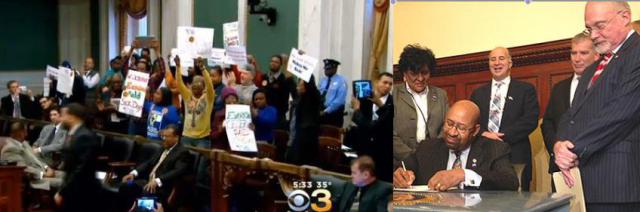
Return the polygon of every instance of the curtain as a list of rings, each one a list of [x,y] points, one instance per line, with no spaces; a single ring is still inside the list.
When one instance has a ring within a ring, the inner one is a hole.
[[[369,79],[376,79],[379,73],[384,72],[383,67],[384,69],[384,60],[387,55],[384,54],[388,44],[389,12],[389,0],[375,0],[374,3],[375,11],[374,28],[372,34],[372,50],[369,54],[369,63],[367,72]]]

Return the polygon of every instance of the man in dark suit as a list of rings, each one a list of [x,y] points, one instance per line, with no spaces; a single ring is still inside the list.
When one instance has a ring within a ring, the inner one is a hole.
[[[331,192],[331,196],[330,200],[332,203],[331,211],[336,211],[343,212],[350,211],[355,207],[353,203],[357,203],[357,211],[387,211],[393,192],[393,188],[391,184],[378,180],[375,174],[375,162],[368,156],[362,156],[352,161],[351,170],[352,182],[345,181],[332,176],[320,175],[315,175],[311,176],[312,181],[317,182],[329,182],[330,184],[327,189]]]
[[[366,99],[354,99],[352,104],[354,111],[352,119],[355,126],[349,131],[356,134],[354,140],[354,149],[361,155],[368,155],[372,157],[377,165],[376,174],[381,180],[391,182],[393,166],[392,161],[392,153],[393,113],[393,100],[390,93],[393,81],[392,75],[388,73],[381,73],[375,83],[374,97]]]
[[[471,96],[471,100],[476,103],[480,109],[480,131],[482,136],[495,141],[504,142],[510,145],[511,151],[510,159],[513,164],[525,164],[521,179],[521,187],[523,191],[528,191],[530,184],[532,172],[531,161],[531,149],[529,135],[537,126],[538,122],[539,107],[535,88],[531,84],[511,79],[510,74],[512,66],[511,56],[506,48],[501,47],[497,47],[489,54],[489,69],[492,75],[492,82],[475,89]]]
[[[160,133],[163,140],[162,144],[164,151],[158,153],[149,160],[141,164],[127,175],[123,177],[123,182],[119,191],[122,195],[123,199],[122,203],[125,208],[130,206],[133,201],[142,194],[147,195],[157,196],[163,205],[168,207],[167,200],[175,184],[183,177],[189,173],[191,169],[192,159],[188,149],[179,144],[179,138],[177,126],[173,125],[169,125]]]
[[[589,37],[583,33],[579,33],[572,38],[571,51],[571,65],[575,73],[570,77],[557,83],[553,87],[551,94],[544,116],[541,128],[547,150],[551,157],[553,154],[553,145],[556,140],[556,133],[559,121],[562,116],[568,109],[573,101],[575,92],[580,78],[586,68],[599,58],[599,54],[595,51],[593,43]],[[554,169],[555,165],[552,160],[549,165],[549,172]]]
[[[465,99],[454,104],[448,111],[442,133],[442,138],[434,139],[421,143],[416,151],[404,160],[404,167],[399,167],[395,170],[393,183],[395,187],[408,187],[412,185],[427,185],[432,190],[445,191],[452,187],[465,189],[472,188],[486,190],[516,190],[518,186],[517,177],[511,163],[509,161],[509,146],[501,142],[491,141],[486,138],[478,136],[482,127],[478,123],[481,110],[472,102]]]
[[[632,30],[630,24],[632,15],[627,2],[588,2],[585,9],[585,33],[589,34],[595,45],[596,51],[604,55],[602,59],[587,68],[579,82],[573,104],[561,119],[554,149],[555,163],[562,172],[565,182],[570,187],[576,183],[569,169],[576,167],[580,169],[587,211],[640,211],[640,69],[640,36]]]
[[[21,91],[20,86],[18,81],[14,80],[10,80],[7,84],[7,88],[10,93],[6,96],[2,98],[1,102],[2,110],[1,109],[2,115],[17,118],[28,118],[35,119],[40,118],[38,114],[34,113],[39,108],[33,97],[20,93]]]
[[[55,201],[57,205],[61,207],[62,211],[101,211],[103,207],[99,207],[99,202],[104,200],[104,194],[102,191],[101,183],[96,179],[95,175],[97,163],[97,155],[100,145],[97,137],[84,123],[83,118],[86,117],[86,109],[81,104],[73,103],[62,108],[62,115],[63,125],[70,130],[63,148],[63,170],[66,174],[61,188],[55,196]]]

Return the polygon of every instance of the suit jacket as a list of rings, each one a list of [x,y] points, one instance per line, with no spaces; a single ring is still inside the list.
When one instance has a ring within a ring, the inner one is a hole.
[[[466,164],[466,169],[472,170],[482,177],[482,181],[480,185],[479,189],[484,190],[517,190],[519,183],[515,172],[512,165],[509,160],[510,147],[502,142],[494,141],[481,137],[477,137],[472,141]],[[449,154],[449,149],[443,139],[433,139],[420,144],[416,152],[404,160],[407,170],[413,170],[416,176],[414,183],[416,185],[426,185],[429,179],[439,171],[447,169]],[[475,164],[472,159],[476,160]]]
[[[318,175],[312,175],[311,180],[315,182],[329,182],[331,183],[328,189],[331,193],[331,197],[330,199],[333,204],[331,211],[337,211],[342,212],[351,211],[352,206],[355,201],[355,197],[357,193],[357,187],[352,183],[332,176]],[[390,201],[391,201],[393,192],[393,186],[389,183],[377,180],[362,189],[360,200],[358,204],[358,211],[371,211],[386,212]]]
[[[595,72],[598,61],[586,69],[578,84],[572,105],[561,119],[557,136],[559,140],[570,140],[575,146],[572,150],[578,157],[582,177],[585,199],[587,203],[605,202],[609,203],[624,202],[640,202],[640,196],[640,146],[640,59],[640,36],[633,32],[608,64],[592,87],[588,89],[588,84]]]
[[[68,139],[64,145],[63,150],[63,169],[66,173],[62,186],[59,192],[64,199],[66,207],[75,207],[75,209],[90,207],[90,203],[95,202],[96,195],[100,194],[101,186],[100,182],[96,179],[95,175],[97,163],[97,156],[100,145],[98,138],[92,131],[83,124],[77,129],[73,135],[68,135]]]
[[[169,153],[164,160],[156,170],[156,177],[162,181],[161,193],[165,194],[168,196],[177,180],[189,173],[191,169],[192,157],[188,150],[178,143]],[[139,165],[136,169],[139,178],[148,179],[151,172],[158,162],[161,156],[164,151],[160,151],[151,158],[151,159]]]
[[[553,155],[553,146],[556,140],[556,133],[560,119],[570,106],[570,97],[571,83],[573,79],[573,75],[567,79],[561,81],[554,85],[551,94],[543,119],[541,126],[542,133],[544,140],[545,145],[550,156]],[[553,160],[549,163],[549,167],[550,173],[554,168],[555,164]]]
[[[392,163],[393,154],[390,150],[394,147],[392,142],[393,134],[393,96],[389,95],[384,103],[376,112],[378,119],[373,122],[373,102],[367,99],[360,100],[360,109],[353,114],[352,120],[358,126],[351,129],[349,132],[355,134],[353,139],[355,143],[354,147],[360,156],[361,154],[372,156],[377,167],[376,174],[381,180],[392,181],[393,164]]]
[[[416,138],[416,124],[418,119],[416,109],[411,95],[406,88],[406,83],[402,83],[393,87],[394,116],[393,129],[393,142],[394,164],[398,163],[410,154],[413,153],[418,145]],[[446,91],[437,87],[432,86],[428,86],[428,104],[427,136],[425,140],[433,139],[441,136],[441,132],[445,117],[449,107]]]
[[[24,94],[19,94],[20,105],[20,109],[23,117],[33,119],[38,119],[41,117],[40,113],[41,109],[39,109],[39,105],[34,101],[32,101],[30,97]],[[9,94],[1,99],[1,111],[2,115],[13,117],[14,104],[12,99]]]
[[[34,154],[30,145],[26,141],[20,142],[12,138],[8,138],[6,143],[2,149],[0,153],[0,159],[9,161],[16,162],[18,166],[22,166],[26,167],[24,171],[34,177],[31,180],[31,186],[35,188],[46,190],[50,190],[50,182],[39,177],[46,171],[46,164],[38,159],[36,155]]]
[[[503,110],[499,132],[504,133],[503,142],[510,144],[511,150],[511,154],[510,158],[512,163],[523,163],[531,165],[531,150],[529,134],[533,132],[538,124],[539,106],[535,89],[531,84],[519,81],[512,78],[508,90]],[[480,133],[487,131],[490,108],[490,102],[492,98],[491,93],[491,82],[476,89],[471,95],[471,99],[480,109],[480,116],[479,123],[481,127]]]
[[[44,127],[41,131],[39,137],[34,144],[34,146],[40,147],[42,156],[46,158],[51,159],[52,153],[61,151],[67,136],[67,130],[61,126],[57,132],[56,131],[52,138],[51,135],[55,130],[56,124],[49,124]]]

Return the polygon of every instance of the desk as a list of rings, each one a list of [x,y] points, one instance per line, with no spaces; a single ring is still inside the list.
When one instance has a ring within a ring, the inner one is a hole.
[[[448,192],[433,193],[411,192],[394,192],[393,197],[393,201],[394,211],[462,211],[540,211],[569,211],[571,195],[563,194],[557,194],[542,192],[526,192],[504,191],[452,191]]]
[[[0,211],[22,211],[22,196],[23,182],[22,184],[23,176],[23,169],[26,167],[10,166],[0,166]]]

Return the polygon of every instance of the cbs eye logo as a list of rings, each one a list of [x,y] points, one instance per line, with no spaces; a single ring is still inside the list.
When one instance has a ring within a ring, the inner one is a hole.
[[[332,206],[331,197],[331,193],[326,189],[317,189],[312,192],[310,197],[304,190],[297,189],[299,190],[295,190],[288,195],[288,204],[291,210],[296,211],[304,211],[310,207],[314,211],[327,211],[331,210]],[[312,202],[312,198],[317,199]]]

